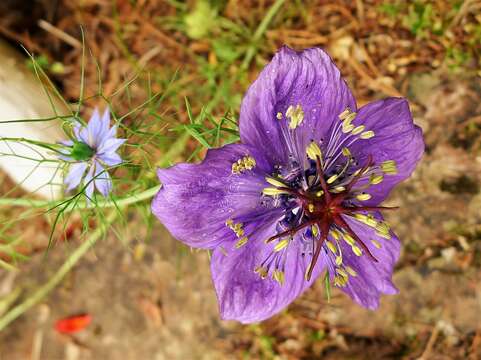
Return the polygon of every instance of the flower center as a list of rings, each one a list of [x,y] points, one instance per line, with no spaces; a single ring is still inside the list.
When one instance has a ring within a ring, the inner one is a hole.
[[[95,154],[95,150],[85,143],[80,141],[74,141],[74,143],[72,147],[71,146],[71,151],[70,156],[74,159],[78,161],[84,161],[88,160]]]

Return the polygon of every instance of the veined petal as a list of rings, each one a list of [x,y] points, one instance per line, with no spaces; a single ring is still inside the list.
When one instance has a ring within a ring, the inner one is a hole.
[[[226,221],[246,215],[262,214],[271,210],[262,200],[262,190],[266,185],[265,176],[272,172],[273,168],[259,151],[251,147],[234,143],[218,149],[209,150],[204,161],[199,164],[180,164],[167,169],[158,169],[158,175],[162,185],[152,204],[152,211],[175,237],[190,246],[200,248],[213,248],[223,241],[236,238],[234,232],[226,225]],[[244,168],[238,164],[250,160]]]
[[[105,197],[107,197],[111,191],[112,187],[112,182],[109,174],[103,167],[99,162],[96,162],[95,171],[95,176],[94,180],[95,188]]]
[[[83,184],[86,186],[85,189],[85,194],[87,198],[87,201],[91,201],[94,190],[94,182],[93,177],[95,169],[95,161],[90,167],[89,171],[88,171],[86,176],[85,176]]]
[[[400,98],[388,98],[365,105],[360,109],[356,118],[357,124],[363,124],[365,128],[373,131],[375,135],[371,138],[357,141],[350,149],[359,162],[362,163],[371,155],[374,163],[379,165],[385,161],[394,160],[397,170],[397,174],[385,175],[380,183],[369,188],[370,200],[364,203],[368,205],[377,205],[386,198],[393,187],[411,175],[424,152],[424,143],[421,129],[414,124],[407,100]]]
[[[233,242],[224,243],[214,250],[211,261],[211,270],[222,318],[226,320],[235,320],[245,323],[250,323],[264,320],[280,312],[307,289],[319,276],[325,268],[325,257],[321,256],[315,267],[310,282],[305,279],[306,270],[310,263],[310,257],[302,255],[302,245],[300,241],[294,240],[285,248],[286,254],[282,285],[272,278],[272,274],[267,276],[263,279],[259,274],[254,271],[274,249],[274,243],[265,244],[264,240],[275,234],[275,223],[262,227],[258,227],[259,231],[251,235],[247,244],[241,248],[237,249]]]
[[[116,151],[126,140],[127,139],[123,139],[109,138],[100,144],[97,150],[97,155],[101,155],[105,153],[111,153]]]
[[[283,47],[274,57],[272,61],[266,66],[257,79],[248,90],[242,103],[240,115],[240,133],[242,142],[260,148],[264,149],[271,162],[277,164],[285,164],[288,154],[296,155],[299,161],[304,161],[306,147],[313,140],[318,141],[327,135],[329,130],[338,119],[338,115],[348,107],[352,110],[356,111],[356,104],[352,94],[336,66],[325,52],[317,48],[308,49],[301,52],[297,52],[287,47]],[[288,116],[295,116],[296,121],[291,125]]]
[[[344,216],[345,221],[364,243],[378,262],[374,262],[363,250],[363,255],[357,256],[352,250],[349,244],[344,241],[340,241],[343,260],[342,262],[343,266],[348,266],[355,271],[356,276],[350,276],[346,286],[342,288],[350,297],[364,307],[371,309],[376,309],[379,305],[379,301],[381,294],[396,294],[398,291],[392,282],[392,278],[394,267],[400,255],[400,241],[391,231],[389,240],[377,234],[375,229],[354,219],[349,216]],[[383,220],[381,213],[376,213],[375,217],[378,222]]]
[[[79,184],[88,165],[86,162],[81,162],[79,163],[71,164],[68,175],[65,177],[64,181],[67,186],[67,191],[69,191],[77,187]]]
[[[110,167],[118,165],[123,162],[122,161],[121,157],[116,153],[114,152],[108,152],[110,153],[105,153],[98,156],[99,161],[100,160],[108,166]]]

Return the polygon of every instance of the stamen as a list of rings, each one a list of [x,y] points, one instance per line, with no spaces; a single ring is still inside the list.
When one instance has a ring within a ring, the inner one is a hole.
[[[280,241],[275,245],[274,250],[276,252],[278,252],[285,248],[289,243],[290,240],[289,239],[285,239]]]
[[[250,156],[244,156],[244,157],[238,160],[232,164],[232,171],[231,169],[232,174],[236,174],[237,175],[243,173],[248,170],[252,170],[256,165],[256,162],[254,158]]]
[[[381,244],[376,240],[375,239],[371,239],[371,243],[378,249],[382,248],[381,247]]]
[[[383,180],[383,175],[378,175],[372,174],[369,180],[371,185],[376,185],[382,182]]]
[[[356,199],[360,201],[366,201],[370,199],[371,199],[371,195],[367,193],[362,193],[357,195],[356,194]]]
[[[286,116],[291,119],[290,120],[289,127],[290,129],[294,129],[299,126],[302,122],[304,118],[304,112],[301,106],[299,104],[294,107],[291,104],[288,108],[286,112]]]
[[[236,242],[235,247],[237,249],[241,248],[243,246],[248,242],[248,238],[244,236],[245,237],[243,237]]]
[[[398,173],[397,166],[396,162],[393,160],[388,160],[381,163],[381,170],[386,174],[391,175],[395,175]]]
[[[316,159],[318,156],[321,160],[322,158],[322,153],[320,148],[316,142],[312,141],[307,147],[306,152],[307,156],[312,160],[316,160]]]
[[[282,182],[274,178],[270,177],[265,177],[265,180],[270,184],[277,187],[284,187],[287,185]]]
[[[375,135],[374,131],[370,130],[368,131],[364,131],[366,132],[361,133],[360,138],[366,140],[364,139],[369,139],[375,136]]]
[[[273,278],[281,285],[283,285],[285,281],[285,276],[284,272],[279,270],[275,270],[273,273]]]
[[[259,266],[254,269],[255,274],[256,273],[260,275],[261,279],[265,279],[266,278],[268,274],[268,269],[263,266]]]
[[[276,117],[279,121],[280,120],[283,118],[283,114],[280,112],[279,111],[276,115]]]
[[[271,187],[267,187],[262,190],[262,193],[267,196],[274,196],[284,194],[289,194],[289,192],[287,191],[276,188]]]
[[[345,270],[346,270],[348,274],[354,277],[358,276],[357,275],[357,272],[349,266],[345,266]]]
[[[357,135],[364,131],[365,127],[364,125],[360,125],[356,127],[352,130],[352,134],[354,135]]]

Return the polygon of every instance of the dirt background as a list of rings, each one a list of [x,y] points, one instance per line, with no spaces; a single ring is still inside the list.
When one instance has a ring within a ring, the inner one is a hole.
[[[479,60],[481,41],[481,6],[478,1],[438,1],[425,16],[427,2],[337,1],[291,1],[284,5],[259,43],[258,50],[242,81],[229,88],[213,114],[221,114],[230,106],[229,100],[241,93],[279,46],[285,43],[297,48],[323,46],[331,53],[361,104],[385,96],[407,96],[417,123],[423,128],[427,147],[424,158],[412,178],[397,188],[387,203],[401,209],[386,216],[403,243],[402,256],[393,278],[401,294],[383,298],[378,312],[362,309],[337,290],[328,304],[321,284],[316,284],[283,313],[261,324],[246,326],[219,320],[214,292],[210,279],[207,253],[191,251],[175,241],[157,223],[149,235],[134,224],[121,229],[127,234],[123,243],[113,234],[100,242],[41,304],[33,308],[0,334],[0,359],[405,359],[481,359],[481,196],[478,189],[481,176],[481,89]],[[205,64],[224,72],[219,54],[209,37],[194,39],[165,20],[174,22],[195,5],[189,1],[184,9],[172,1],[35,1],[5,1],[0,4],[0,34],[12,44],[23,43],[29,50],[45,56],[47,70],[68,100],[75,101],[79,94],[81,50],[80,24],[86,35],[86,44],[100,65],[105,94],[111,94],[140,63],[160,79],[152,85],[162,90],[167,75],[180,68],[176,93],[164,101],[165,113],[171,123],[187,122],[183,98],[187,95],[196,111],[214,95],[209,87],[225,85],[221,78],[205,74]],[[0,289],[3,295],[18,285],[28,290],[43,283],[52,275],[80,239],[74,230],[70,243],[57,245],[47,257],[43,256],[50,228],[47,219],[37,219],[36,223],[18,224],[25,239],[20,250],[31,258],[19,264],[19,272],[0,271]],[[224,1],[217,15],[253,31],[261,22],[273,1]],[[54,330],[54,321],[76,313],[90,313],[94,322],[76,335],[61,335]],[[95,63],[87,64],[86,81],[95,91],[97,68]],[[10,191],[14,185],[0,173],[1,190]],[[240,58],[232,59],[227,70],[238,75]],[[47,31],[37,22],[42,18],[61,32]],[[1,216],[17,216],[22,209],[6,209]],[[137,87],[131,97],[145,99],[145,91]],[[185,152],[186,158],[195,145],[192,140]],[[134,212],[130,217],[132,224],[138,220]],[[219,29],[211,29],[211,35],[218,35]],[[13,195],[25,196],[20,190]],[[95,99],[86,102],[95,106]]]

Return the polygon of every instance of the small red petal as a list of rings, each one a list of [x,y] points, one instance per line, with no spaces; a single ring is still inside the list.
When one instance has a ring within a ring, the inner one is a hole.
[[[60,333],[67,334],[72,334],[82,330],[86,327],[91,323],[92,319],[91,315],[87,314],[82,314],[80,315],[76,315],[64,318],[57,321],[55,325],[55,329]]]

